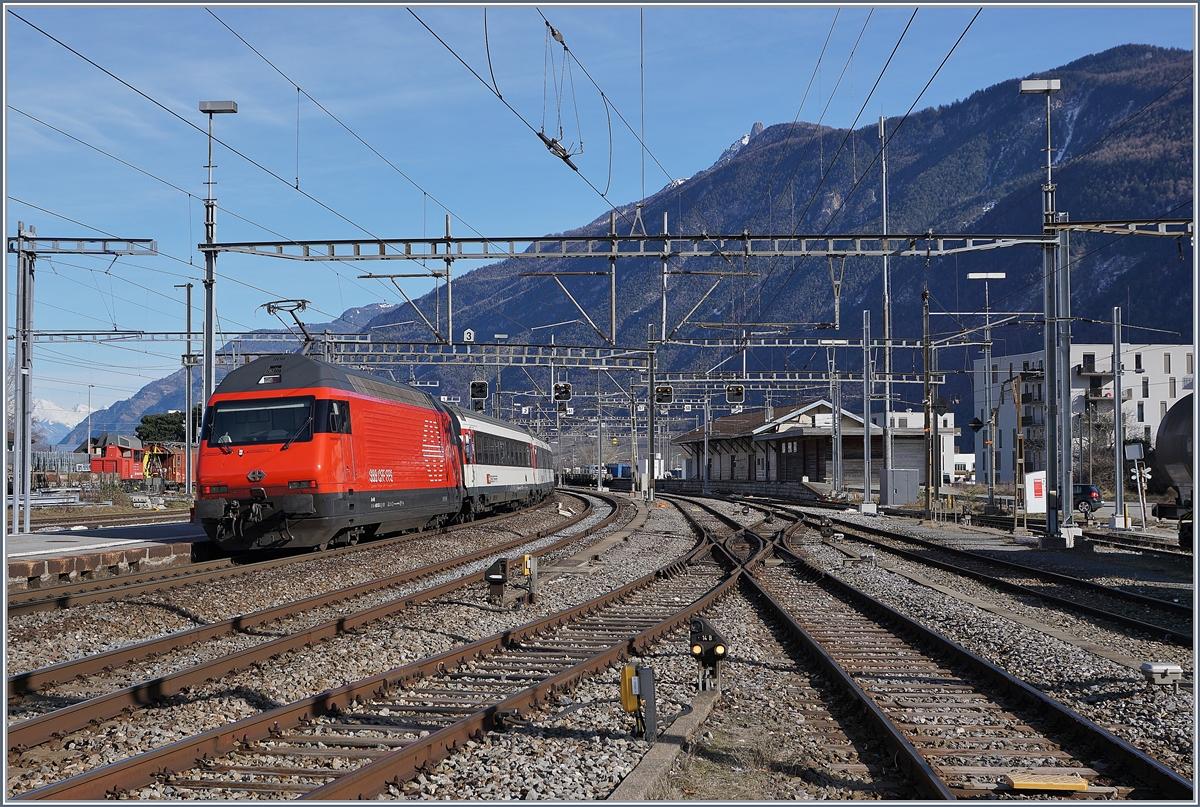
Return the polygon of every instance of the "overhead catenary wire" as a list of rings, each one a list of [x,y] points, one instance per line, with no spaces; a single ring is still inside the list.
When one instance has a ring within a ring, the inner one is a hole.
[[[896,134],[907,120],[918,103],[947,62],[957,49],[962,40],[978,18],[983,8],[978,9],[935,70],[921,91],[916,97],[901,119],[893,129],[891,134],[885,142],[885,145],[895,138]],[[863,180],[861,179],[852,186],[852,187],[835,210],[831,214],[821,234],[827,232],[836,218],[845,207],[849,200],[857,189],[861,184]],[[771,306],[786,287],[791,278],[795,273],[797,269],[806,262],[803,258],[800,263],[793,269],[779,286],[768,302],[762,309],[764,312],[769,311]],[[877,153],[864,170],[863,176],[864,180],[867,174],[874,162],[880,158]],[[803,221],[804,216],[807,212],[808,208],[806,208],[805,213],[799,217],[798,222]],[[863,110],[870,99],[870,94],[864,101]],[[760,284],[760,295],[763,287]],[[862,114],[862,109],[860,109],[859,116]],[[798,230],[792,233],[793,237]],[[875,85],[878,86],[878,79]],[[912,20],[910,17],[910,26]],[[851,127],[850,132],[854,130]],[[844,145],[845,139],[842,140]]]
[[[318,206],[366,234],[372,238],[382,240],[379,236],[323,202],[302,189],[294,188],[290,182],[252,158],[217,137],[210,135],[207,131],[102,66],[10,9],[8,13],[102,72],[199,133],[203,134],[260,170],[308,199]]]

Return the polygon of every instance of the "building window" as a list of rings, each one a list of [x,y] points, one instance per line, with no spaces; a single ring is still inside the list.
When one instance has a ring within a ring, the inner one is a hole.
[[[1189,375],[1193,374],[1193,354],[1188,352],[1185,356],[1185,373]]]
[[[899,420],[899,428],[908,428],[908,417],[900,417]]]
[[[993,364],[991,368],[992,374],[991,380],[993,384],[998,383],[998,364]]]
[[[1171,358],[1170,353],[1166,352],[1164,354],[1164,368],[1163,372],[1168,375],[1171,371]]]
[[[1168,377],[1168,397],[1172,399],[1176,397],[1176,377]]]
[[[1135,356],[1135,371],[1139,372],[1143,370],[1142,359],[1142,354],[1138,353]]]
[[[1149,398],[1149,378],[1142,378],[1142,389],[1141,398]]]
[[[1022,363],[1023,366],[1022,368],[1024,373],[1029,371],[1029,362],[1030,361],[1026,360]]]
[[[1151,427],[1146,425],[1144,433],[1145,440],[1148,442],[1151,440]]]
[[[1160,403],[1160,419],[1165,419],[1167,412],[1167,403],[1164,401]]]
[[[1145,421],[1145,413],[1144,411],[1145,407],[1144,402],[1139,401],[1137,404],[1137,422],[1141,423]]]
[[[1082,359],[1083,372],[1091,373],[1095,371],[1095,353],[1084,353]]]

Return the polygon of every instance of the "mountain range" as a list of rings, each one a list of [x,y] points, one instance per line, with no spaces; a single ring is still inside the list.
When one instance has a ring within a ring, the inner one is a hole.
[[[1061,91],[1051,96],[1051,129],[1057,206],[1071,221],[1180,219],[1193,217],[1193,57],[1190,51],[1127,44],[1031,77],[1060,79]],[[648,199],[616,208],[622,232],[658,232],[665,217],[671,233],[808,235],[882,232],[878,122],[850,130],[799,121],[765,126],[758,122],[703,172],[669,183]],[[948,104],[886,119],[888,233],[1039,234],[1045,169],[1045,100],[1020,94],[1015,77]],[[804,337],[858,338],[864,309],[870,311],[873,338],[881,332],[882,261],[868,258],[771,260],[734,258],[691,259],[672,268],[692,271],[735,270],[699,308],[677,335],[690,338],[730,336],[746,326]],[[1177,239],[1071,233],[1073,340],[1110,343],[1112,307],[1120,305],[1128,342],[1192,342],[1192,250]],[[981,324],[984,304],[984,284],[966,279],[967,272],[1004,272],[1006,279],[989,281],[993,312],[1040,312],[1042,257],[1035,247],[1015,247],[943,257],[891,259],[892,336],[913,341],[922,335],[921,290],[929,288],[934,336],[944,337]],[[516,259],[484,266],[454,279],[455,325],[489,335],[503,329],[513,343],[549,342],[550,329],[531,328],[574,320],[553,330],[557,344],[598,344],[596,335],[557,287],[541,278],[518,276],[533,265]],[[657,337],[661,283],[657,260],[621,259],[617,261],[618,344],[645,347],[648,332]],[[183,408],[183,370],[92,416],[93,430],[131,432],[144,413]],[[338,323],[310,326],[310,331],[369,332],[381,340],[430,341],[405,304],[351,308]],[[943,393],[963,424],[971,417],[969,366],[979,347],[954,347],[939,351],[939,368],[948,375]],[[825,370],[825,350],[751,351],[746,358],[747,370]],[[671,344],[658,350],[658,367],[675,371],[704,371],[734,354]],[[710,275],[672,277],[667,318],[672,328],[690,312],[714,280]],[[1042,327],[1026,314],[993,333],[995,355],[1039,349]],[[596,322],[607,323],[608,282],[599,278],[563,277],[563,285]],[[464,398],[471,369],[426,365],[419,372]],[[607,234],[610,214],[608,210],[567,235]],[[921,372],[920,351],[896,351],[897,372]],[[827,394],[825,389],[773,395],[776,405],[810,400]],[[499,378],[505,389],[529,388],[531,380],[515,368]],[[920,407],[920,385],[897,387],[903,405]],[[547,259],[536,272],[579,270],[578,262]],[[830,274],[841,274],[840,311],[835,312]],[[959,450],[971,450],[973,435],[964,428]],[[861,367],[861,357],[847,355],[838,366]],[[427,313],[433,309],[432,293],[415,301]],[[753,393],[746,405],[762,405],[761,393]],[[78,426],[65,442],[83,442]]]

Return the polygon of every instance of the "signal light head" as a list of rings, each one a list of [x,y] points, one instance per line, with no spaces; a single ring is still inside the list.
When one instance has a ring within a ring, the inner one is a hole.
[[[695,643],[691,649],[692,654],[698,656],[703,653],[703,649],[701,645]]]

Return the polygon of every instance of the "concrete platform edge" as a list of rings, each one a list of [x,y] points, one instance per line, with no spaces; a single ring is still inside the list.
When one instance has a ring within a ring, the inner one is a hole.
[[[632,802],[648,800],[653,789],[672,767],[679,754],[707,719],[721,695],[720,690],[708,690],[698,693],[691,703],[692,712],[678,717],[650,749],[630,774],[626,776],[608,798],[609,802]]]

